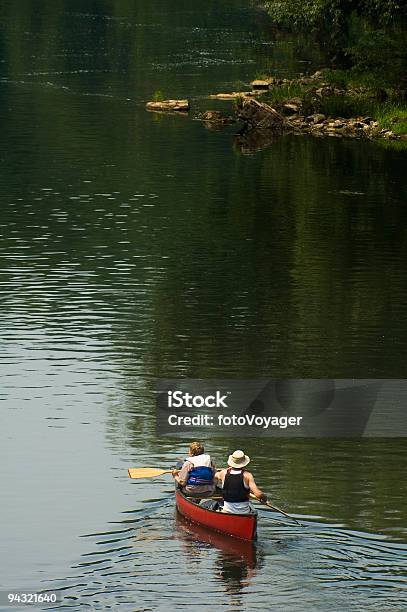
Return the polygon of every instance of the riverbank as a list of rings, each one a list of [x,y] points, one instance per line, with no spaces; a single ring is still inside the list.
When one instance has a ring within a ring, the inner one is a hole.
[[[293,132],[300,135],[373,139],[386,146],[401,149],[407,149],[407,106],[398,100],[396,96],[380,90],[366,86],[346,78],[346,72],[325,69],[317,71],[311,75],[302,75],[294,79],[279,78],[268,74],[258,74],[256,79],[239,91],[212,93],[207,97],[212,101],[233,103],[231,112],[227,113],[214,108],[192,114],[193,118],[201,120],[208,129],[219,129],[231,123],[237,122],[243,125],[238,135],[246,139],[249,133],[251,146],[256,142],[255,149],[264,147],[268,140],[274,140],[279,132]],[[156,96],[154,102],[148,102],[146,106],[148,111],[182,114],[187,114],[191,107],[189,100],[157,100]]]
[[[372,2],[360,0],[350,3],[325,0],[312,0],[302,4],[294,0],[279,1],[275,0],[265,0],[261,5],[278,31],[288,32],[293,35],[309,37],[325,57],[321,64],[331,68],[319,72],[321,94],[319,100],[314,96],[315,92],[311,90],[298,79],[293,85],[297,92],[289,92],[291,96],[303,97],[306,105],[312,106],[308,110],[342,122],[347,119],[369,117],[378,124],[373,137],[379,136],[381,143],[401,148],[405,147],[405,142],[387,142],[405,140],[407,133],[407,49],[405,43],[407,21],[404,7],[398,2]],[[273,92],[272,103],[277,98],[285,92]]]
[[[261,73],[251,84],[251,90],[236,92],[215,94],[210,97],[222,100],[234,99],[234,108],[237,118],[244,123],[243,131],[271,129],[292,130],[298,133],[310,134],[316,136],[328,136],[377,139],[387,142],[392,141],[399,148],[407,147],[407,107],[386,92],[370,88],[346,79],[346,72],[327,70],[320,70],[309,76],[302,75],[295,79],[283,79]],[[214,121],[220,124],[224,119],[221,115],[214,116]]]
[[[400,101],[399,97],[395,94],[382,89],[366,85],[352,77],[350,72],[339,70],[332,70],[326,69],[318,71],[309,77],[303,76],[297,79],[289,80],[272,81],[272,86],[266,91],[265,100],[283,111],[294,119],[292,111],[296,114],[303,115],[321,114],[325,116],[329,125],[329,119],[340,120],[345,123],[360,121],[375,128],[372,135],[393,139],[398,136],[402,137],[407,136],[407,104]]]

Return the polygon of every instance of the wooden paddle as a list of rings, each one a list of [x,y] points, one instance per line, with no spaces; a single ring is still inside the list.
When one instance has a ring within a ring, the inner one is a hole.
[[[128,471],[129,476],[131,479],[148,478],[159,476],[165,474],[171,474],[174,470],[165,470],[154,468],[129,468]]]
[[[276,506],[272,505],[271,503],[267,501],[263,502],[257,497],[254,494],[250,493],[250,497],[258,501],[262,504],[267,506],[272,509],[282,514],[288,518],[296,522],[299,526],[304,527],[304,525],[299,522],[299,521],[282,510]]]

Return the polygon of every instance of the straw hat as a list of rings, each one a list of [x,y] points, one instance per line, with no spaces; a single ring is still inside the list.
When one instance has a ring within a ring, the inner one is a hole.
[[[245,454],[242,450],[236,450],[235,452],[228,457],[228,464],[230,467],[237,468],[237,469],[242,468],[248,465],[250,461],[250,457],[246,455]]]

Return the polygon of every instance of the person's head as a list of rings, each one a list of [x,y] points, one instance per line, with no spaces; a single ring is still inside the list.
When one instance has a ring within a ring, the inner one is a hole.
[[[250,461],[250,457],[247,455],[241,450],[236,450],[235,452],[228,457],[228,465],[233,468],[237,469],[241,469],[248,465]]]
[[[191,456],[195,456],[200,455],[204,453],[204,447],[202,443],[195,441],[190,444],[189,449],[189,455]]]

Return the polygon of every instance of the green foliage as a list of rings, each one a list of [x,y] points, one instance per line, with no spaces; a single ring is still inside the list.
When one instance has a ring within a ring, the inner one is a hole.
[[[271,16],[276,23],[297,31],[311,31],[329,52],[330,57],[335,63],[354,68],[359,74],[368,73],[375,79],[379,86],[391,87],[404,94],[407,88],[407,54],[405,42],[407,31],[407,20],[402,0],[287,0],[283,1],[269,0],[266,5]]]
[[[280,24],[292,28],[305,29],[329,30],[334,34],[343,27],[344,13],[343,5],[350,3],[339,0],[290,0],[280,1],[272,0],[266,2],[266,6],[274,21]]]
[[[294,82],[277,86],[272,86],[268,95],[273,102],[281,102],[285,101],[290,98],[297,97],[301,97],[305,95],[309,88],[305,86]]]
[[[153,94],[152,98],[154,102],[161,102],[165,99],[163,94],[162,91],[158,90],[156,90]]]
[[[255,74],[255,79],[261,80],[265,80],[269,78],[270,77],[270,73],[267,73],[263,71],[257,71]]]
[[[407,134],[407,105],[399,103],[398,104],[391,100],[384,103],[379,102],[369,94],[360,94],[362,95],[342,96],[333,96],[322,98],[320,105],[320,111],[327,116],[348,118],[359,116],[372,116],[378,123],[380,128],[390,130],[397,135]]]
[[[248,83],[247,83],[242,80],[239,79],[235,81],[232,84],[235,91],[242,91],[248,88]]]
[[[348,118],[362,116],[373,115],[371,101],[365,97],[361,96],[329,96],[321,99],[319,111],[330,117],[337,117]]]
[[[407,134],[407,106],[402,107],[393,105],[387,105],[382,111],[377,114],[377,119],[379,123],[380,127],[388,129],[392,131],[396,134]]]
[[[239,110],[243,108],[244,95],[238,95],[235,99],[233,105],[233,106],[235,110]]]
[[[332,84],[348,91],[347,95],[330,95],[319,98],[314,95],[315,87],[294,81],[281,85],[272,87],[266,95],[265,102],[277,107],[295,96],[302,99],[302,114],[307,115],[318,111],[329,117],[338,117],[345,118],[370,116],[378,121],[380,128],[385,128],[399,135],[407,133],[407,104],[402,101],[393,93],[389,92],[388,99],[384,101],[378,99],[375,89],[368,86],[372,84],[368,78],[364,79],[364,87],[360,87],[360,82],[352,70],[344,71],[330,71],[324,70],[321,78],[323,82]]]
[[[325,70],[323,74],[323,81],[327,83],[342,89],[357,89],[371,90],[371,94],[373,97],[374,92],[378,90],[380,81],[371,73],[361,71],[356,68],[345,70],[338,69],[332,70]]]
[[[377,145],[381,148],[394,151],[407,152],[407,140],[389,140],[382,138],[376,141]]]
[[[342,89],[348,88],[351,84],[350,74],[349,70],[343,70],[338,69],[334,70],[325,70],[323,73],[323,81]]]
[[[353,59],[356,73],[363,74],[368,73],[377,86],[382,87],[391,86],[405,92],[407,88],[407,48],[404,37],[405,34],[395,28],[393,31],[367,29],[360,35],[352,46],[348,48],[348,52]]]
[[[393,24],[403,17],[403,0],[283,0],[269,0],[264,4],[275,21],[283,25],[299,27],[305,26],[309,28],[315,27],[320,28],[325,22],[325,27],[334,30],[341,29],[348,18],[353,14],[365,17],[369,21],[381,25]]]

